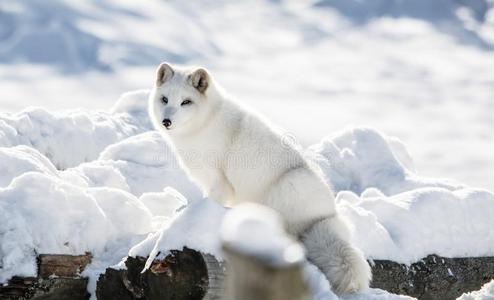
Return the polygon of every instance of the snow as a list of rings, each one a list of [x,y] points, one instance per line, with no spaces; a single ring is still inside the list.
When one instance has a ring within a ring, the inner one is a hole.
[[[84,189],[61,180],[55,177],[35,172],[27,172],[15,178],[8,187],[0,189],[0,210],[3,220],[0,224],[0,252],[1,264],[0,281],[4,282],[14,275],[31,276],[36,274],[36,253],[73,254],[80,254],[90,250],[97,257],[108,249],[109,245],[119,246],[126,241],[129,235],[142,235],[150,230],[150,213],[136,198],[127,193],[109,188]],[[130,223],[126,222],[130,216],[134,220]]]
[[[170,249],[180,249],[184,246],[214,255],[218,260],[223,260],[223,253],[221,247],[220,238],[231,247],[249,255],[254,255],[259,259],[263,260],[270,264],[281,266],[294,263],[300,263],[300,249],[296,245],[286,246],[293,243],[284,236],[280,229],[279,221],[268,212],[259,212],[258,208],[249,208],[239,211],[238,207],[230,211],[209,199],[202,199],[192,203],[177,214],[172,222],[168,223],[155,233],[148,237],[129,251],[130,256],[149,256],[146,265],[147,269],[155,259],[162,259],[168,254]],[[315,266],[303,261],[305,279],[308,281],[314,299],[340,299],[331,290],[328,282],[320,271]],[[377,289],[370,289],[358,295],[341,297],[341,299],[361,300],[366,299],[413,299],[406,296],[396,295]],[[290,254],[284,257],[279,255],[286,252]],[[255,210],[257,214],[251,214],[250,210]],[[245,236],[245,240],[240,238]]]
[[[403,144],[394,138],[387,137],[372,128],[351,128],[325,138],[319,143],[310,147],[306,152],[309,157],[317,162],[326,176],[327,181],[338,193],[336,200],[340,211],[351,222],[354,242],[371,259],[389,259],[399,262],[410,264],[432,253],[448,257],[485,256],[494,254],[494,235],[491,230],[494,226],[494,220],[488,216],[494,215],[494,194],[486,190],[472,188],[446,179],[423,178],[417,174],[412,160]]]
[[[35,149],[22,145],[11,147],[0,147],[0,159],[2,167],[2,171],[0,175],[0,187],[4,187],[10,184],[11,181],[16,177],[30,171],[36,171],[42,173],[57,174],[57,171],[50,161]]]
[[[15,134],[5,134],[4,146],[0,148],[0,160],[3,171],[0,177],[0,213],[5,221],[0,223],[0,281],[4,282],[13,275],[32,276],[36,273],[36,253],[55,253],[78,254],[90,251],[95,258],[84,274],[90,277],[89,290],[94,293],[97,276],[109,266],[123,267],[122,259],[126,256],[148,256],[147,267],[157,258],[163,258],[171,250],[187,247],[211,254],[222,260],[220,237],[221,231],[225,242],[250,252],[274,259],[288,241],[282,238],[265,241],[256,232],[271,232],[270,236],[280,236],[281,230],[275,220],[265,225],[261,220],[262,213],[250,219],[233,211],[225,221],[226,227],[221,227],[227,209],[205,197],[183,169],[168,141],[146,125],[144,91],[124,94],[110,112],[82,110],[53,112],[29,108],[20,114],[3,114],[2,119]],[[452,257],[494,255],[494,235],[490,229],[494,227],[494,194],[446,179],[425,178],[418,175],[412,159],[403,142],[373,129],[350,127],[327,137],[306,149],[306,155],[320,166],[328,182],[338,192],[336,201],[339,211],[349,222],[354,242],[369,259],[389,259],[408,264],[412,263],[431,253]],[[321,273],[310,266],[305,265],[315,298],[335,297]],[[354,299],[382,299],[395,296],[372,289]],[[260,238],[245,244],[239,236]],[[24,126],[34,122],[38,126]]]
[[[456,299],[459,300],[490,300],[494,299],[494,280],[491,280],[491,281],[485,284],[480,290],[471,292],[469,293],[465,293],[461,296]]]
[[[138,196],[145,192],[157,192],[162,191],[165,187],[170,186],[174,187],[188,198],[197,198],[202,194],[199,190],[192,182],[181,167],[170,146],[157,132],[152,131],[143,133],[129,138],[115,144],[108,146],[100,155],[97,161],[89,163],[94,166],[111,166],[126,178],[126,182],[129,186],[131,192]]]
[[[442,188],[420,188],[415,190],[397,194],[393,196],[361,197],[347,193],[340,193],[337,200],[340,211],[352,223],[353,239],[355,244],[362,249],[368,258],[377,259],[390,259],[397,262],[411,264],[432,253],[447,257],[471,257],[488,256],[494,254],[494,236],[490,228],[494,228],[494,220],[490,217],[494,212],[494,194],[486,191],[468,188],[452,191]]]
[[[90,287],[94,291],[96,278],[109,266],[116,264],[128,253],[129,249],[169,221],[175,211],[187,203],[184,197],[195,199],[202,194],[179,166],[168,145],[156,132],[149,131],[146,109],[146,99],[140,93],[129,93],[119,100],[113,113],[98,111],[78,111],[51,112],[40,109],[28,109],[18,114],[2,114],[0,117],[9,135],[4,135],[0,149],[0,163],[2,170],[0,177],[0,208],[3,221],[0,225],[0,282],[4,282],[14,275],[32,276],[36,274],[35,253],[56,253],[79,254],[89,251],[93,253],[94,260],[87,272],[90,277]],[[117,111],[121,103],[126,103],[128,111]],[[139,111],[135,94],[141,95]]]
[[[376,188],[386,195],[391,195],[422,187],[441,187],[451,190],[460,189],[462,185],[446,179],[431,179],[418,176],[410,156],[402,143],[398,140],[386,137],[374,129],[366,128],[356,128],[337,133],[308,148],[307,153],[313,160],[317,161],[327,176],[328,184],[332,185],[336,191],[348,190],[360,194],[368,188]]]
[[[306,155],[318,164],[337,193],[337,209],[349,220],[354,242],[371,259],[386,258],[409,264],[432,252],[449,257],[494,255],[493,193],[479,187],[494,190],[492,144],[494,140],[493,122],[494,7],[492,1],[419,0],[351,1],[329,0],[311,1],[207,1],[200,4],[181,1],[147,1],[145,5],[128,1],[109,0],[80,2],[62,0],[32,1],[7,0],[0,2],[0,79],[2,83],[0,126],[0,283],[15,275],[34,276],[36,253],[80,254],[90,250],[95,258],[84,274],[90,277],[89,291],[94,292],[97,276],[109,266],[121,267],[125,255],[150,255],[148,264],[168,251],[186,246],[221,257],[220,226],[227,209],[204,197],[179,164],[169,143],[152,130],[147,113],[147,97],[158,62],[166,61],[207,66],[225,89],[284,128],[307,148]],[[316,299],[336,299],[324,277],[312,265],[305,266]],[[375,289],[347,299],[405,299]],[[492,293],[492,282],[481,291],[462,296],[468,300]]]
[[[210,199],[197,199],[191,203],[184,209],[179,212],[171,222],[166,224],[159,230],[150,235],[144,240],[129,250],[129,256],[136,256],[149,257],[146,263],[146,269],[150,266],[153,260],[163,258],[173,249],[181,249],[185,246],[207,254],[211,254],[222,260],[219,232],[222,219],[226,211],[224,207]]]
[[[339,1],[332,0],[268,1],[202,1],[199,6],[196,2],[147,0],[145,5],[128,1],[109,0],[82,2],[48,0],[41,3],[25,0],[4,0],[0,5],[0,76],[2,82],[2,111],[18,112],[28,106],[41,106],[53,110],[81,107],[107,110],[124,90],[150,89],[156,67],[161,60],[207,66],[228,91],[292,132],[306,146],[315,143],[325,134],[339,130],[347,125],[373,127],[407,142],[411,154],[416,159],[419,172],[434,177],[448,176],[472,186],[494,189],[494,184],[490,177],[494,162],[490,149],[493,142],[493,111],[494,13],[492,1],[425,0]]]
[[[99,153],[107,146],[135,134],[145,130],[137,120],[133,123],[126,122],[128,115],[111,115],[105,112],[94,112],[90,114],[81,110],[71,111],[67,113],[59,112],[50,112],[41,108],[29,108],[18,114],[0,113],[0,132],[5,133],[0,136],[0,146],[26,145],[36,149],[50,159],[58,169],[63,169],[96,159]]]
[[[81,110],[57,112],[29,109],[19,114],[3,114],[2,119],[16,133],[7,137],[0,151],[0,160],[3,170],[0,180],[0,212],[5,222],[0,223],[0,281],[5,281],[13,275],[32,276],[36,271],[35,258],[37,253],[57,253],[80,254],[90,250],[95,258],[84,274],[90,277],[89,291],[94,291],[96,279],[108,266],[123,267],[122,260],[126,255],[148,257],[147,267],[157,258],[162,258],[172,249],[192,248],[213,255],[222,260],[220,237],[221,231],[225,242],[250,252],[274,259],[288,241],[282,238],[265,241],[256,232],[271,232],[270,236],[280,236],[282,230],[275,220],[267,224],[261,223],[263,212],[252,218],[232,212],[204,196],[182,168],[168,141],[146,125],[145,91],[124,94],[110,112]],[[320,166],[328,182],[338,192],[336,201],[339,211],[349,222],[355,243],[369,259],[389,259],[408,264],[412,263],[431,253],[452,257],[494,255],[494,222],[491,217],[494,213],[494,194],[446,179],[425,178],[418,175],[412,159],[403,143],[374,129],[350,127],[327,137],[307,148],[306,155]],[[334,296],[322,274],[309,265],[305,265],[316,300]],[[363,299],[382,299],[395,296],[372,289],[359,296]],[[243,242],[239,236],[251,236],[250,243]],[[225,214],[230,215],[225,221],[225,226],[221,226]],[[37,121],[39,126],[23,126]],[[85,141],[75,147],[72,141]],[[75,149],[72,156],[68,150]]]
[[[140,200],[149,210],[154,216],[172,216],[179,210],[187,206],[187,199],[182,195],[175,190],[167,186],[162,192],[153,192],[145,193],[141,195]]]

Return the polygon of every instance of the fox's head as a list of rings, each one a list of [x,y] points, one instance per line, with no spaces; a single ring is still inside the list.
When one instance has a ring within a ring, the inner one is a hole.
[[[166,130],[168,133],[173,134],[192,130],[199,126],[207,117],[210,111],[210,105],[207,105],[208,99],[208,89],[210,89],[211,79],[209,74],[204,68],[190,69],[173,67],[167,63],[163,63],[157,68],[155,85],[150,95],[149,112],[154,125],[157,129]]]

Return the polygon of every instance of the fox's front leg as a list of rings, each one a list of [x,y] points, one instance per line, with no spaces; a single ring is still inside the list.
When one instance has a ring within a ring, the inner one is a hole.
[[[221,171],[218,175],[211,186],[208,193],[208,197],[216,201],[225,206],[229,206],[233,205],[234,191],[233,187]]]

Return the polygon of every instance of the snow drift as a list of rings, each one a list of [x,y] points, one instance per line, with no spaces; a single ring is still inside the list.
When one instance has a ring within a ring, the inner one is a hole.
[[[17,114],[0,114],[0,163],[2,170],[0,177],[0,241],[0,281],[4,282],[14,275],[31,276],[36,273],[35,258],[37,253],[80,254],[90,250],[95,258],[84,274],[90,276],[90,290],[94,290],[96,277],[108,266],[115,265],[128,254],[132,256],[150,256],[148,263],[158,256],[166,255],[167,251],[187,246],[222,258],[219,242],[220,225],[226,209],[210,199],[206,199],[181,167],[169,143],[150,127],[146,114],[146,91],[125,94],[109,112],[84,110],[55,112],[31,108]],[[350,128],[326,138],[307,149],[306,155],[321,167],[329,184],[338,192],[337,205],[340,212],[350,223],[355,244],[362,249],[369,259],[389,259],[410,264],[431,253],[452,257],[494,255],[494,235],[490,229],[494,227],[494,195],[486,190],[476,189],[449,180],[425,178],[418,175],[404,144],[375,130],[366,128]],[[315,297],[320,299],[332,295],[326,281],[316,269],[306,266]],[[378,299],[389,295],[373,289],[365,297]]]

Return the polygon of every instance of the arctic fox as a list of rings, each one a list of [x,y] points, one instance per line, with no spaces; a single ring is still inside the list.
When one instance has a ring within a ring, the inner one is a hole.
[[[325,183],[320,170],[304,157],[297,146],[261,117],[229,98],[207,70],[200,68],[173,67],[167,63],[162,63],[157,70],[156,81],[149,98],[149,113],[155,127],[171,141],[190,175],[210,198],[230,206],[247,201],[256,202],[275,209],[284,218],[289,233],[299,238],[306,248],[308,260],[315,264],[325,275],[336,293],[343,294],[358,292],[368,287],[371,276],[370,268],[361,252],[349,243],[349,230],[335,209],[334,196],[330,187]]]

